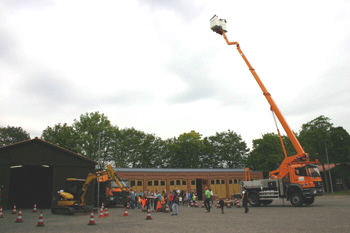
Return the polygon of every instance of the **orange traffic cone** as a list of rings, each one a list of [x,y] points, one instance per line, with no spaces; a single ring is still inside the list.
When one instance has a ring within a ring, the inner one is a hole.
[[[125,209],[124,212],[123,216],[129,216],[128,213],[127,209]]]
[[[88,225],[96,225],[94,218],[94,213],[91,209],[90,215],[90,219]]]
[[[32,212],[37,212],[37,207],[35,202]]]
[[[171,212],[170,211],[168,204],[166,204],[165,212],[167,213]]]
[[[102,207],[100,209],[99,218],[104,218],[104,211]]]
[[[22,223],[23,222],[22,217],[22,209],[20,209],[18,213],[17,220],[14,222],[18,223]]]
[[[104,210],[104,217],[109,217],[110,216],[108,212],[108,209],[106,207]]]
[[[11,214],[17,214],[16,205],[14,205],[13,209]]]
[[[3,218],[3,210],[1,205],[0,208],[0,218]]]
[[[145,220],[152,220],[151,213],[150,209],[148,209],[147,214],[147,216]]]
[[[44,223],[43,218],[44,220],[43,216],[43,212],[41,211],[39,216],[39,220],[37,226],[37,227],[41,227],[45,226]]]

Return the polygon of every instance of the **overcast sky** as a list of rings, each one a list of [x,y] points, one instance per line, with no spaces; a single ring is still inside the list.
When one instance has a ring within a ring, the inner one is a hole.
[[[113,125],[123,128],[131,127],[167,139],[195,129],[205,137],[230,129],[241,135],[250,148],[252,139],[261,138],[262,134],[276,131],[269,105],[235,47],[227,45],[222,37],[210,30],[209,20],[215,14],[227,20],[229,41],[237,41],[283,113],[291,128],[298,133],[302,125],[322,115],[330,118],[334,126],[342,126],[350,133],[350,1],[331,0],[327,1],[317,0],[313,1],[297,0],[290,1],[256,0],[244,1],[224,0],[98,0],[0,0],[0,126],[20,126],[33,137],[40,136],[45,127],[61,123],[71,124],[83,114],[98,111],[105,114]]]

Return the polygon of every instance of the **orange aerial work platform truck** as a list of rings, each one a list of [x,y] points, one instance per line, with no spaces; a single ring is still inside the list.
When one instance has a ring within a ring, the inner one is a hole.
[[[238,42],[230,42],[226,35],[227,29],[226,20],[217,18],[219,17],[215,15],[210,19],[210,29],[223,36],[228,45],[236,45],[236,47],[262,91],[270,106],[272,113],[276,116],[291,142],[296,152],[296,155],[290,156],[287,155],[281,136],[277,126],[277,130],[281,143],[283,152],[285,157],[278,169],[270,172],[269,175],[269,179],[251,180],[242,181],[240,186],[246,188],[248,192],[248,197],[252,206],[257,206],[271,204],[274,199],[285,198],[294,206],[298,207],[304,204],[309,205],[314,202],[314,197],[317,196],[323,195],[324,191],[322,179],[317,165],[319,160],[310,161],[309,155],[304,150],[279,109],[277,105],[252,66],[242,51]]]

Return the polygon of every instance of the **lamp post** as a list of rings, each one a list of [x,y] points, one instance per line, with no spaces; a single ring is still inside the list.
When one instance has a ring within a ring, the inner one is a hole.
[[[333,194],[333,187],[332,182],[330,165],[328,155],[327,144],[325,143],[329,140],[324,139],[326,140],[321,140],[324,142],[325,146],[326,160],[327,158],[328,168],[329,175],[330,185],[331,191]]]
[[[105,133],[102,131],[103,132],[99,132],[99,140],[98,155],[98,160],[97,169],[100,170],[101,168],[100,160],[101,148],[101,134]],[[97,207],[99,207],[100,190],[99,174],[97,174]]]

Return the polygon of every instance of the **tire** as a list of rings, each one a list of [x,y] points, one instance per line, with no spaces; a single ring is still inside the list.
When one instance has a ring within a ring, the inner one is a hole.
[[[302,194],[298,192],[295,192],[291,194],[290,199],[291,204],[296,207],[301,207],[304,203],[304,198]]]
[[[272,200],[261,200],[260,203],[264,205],[268,205],[272,203],[274,201]]]
[[[305,197],[304,202],[307,206],[308,205],[314,204],[313,203],[315,199],[314,197],[309,197],[311,198],[306,198]]]
[[[255,192],[250,192],[252,193],[249,193],[248,197],[250,205],[256,207],[260,206],[259,194]]]

